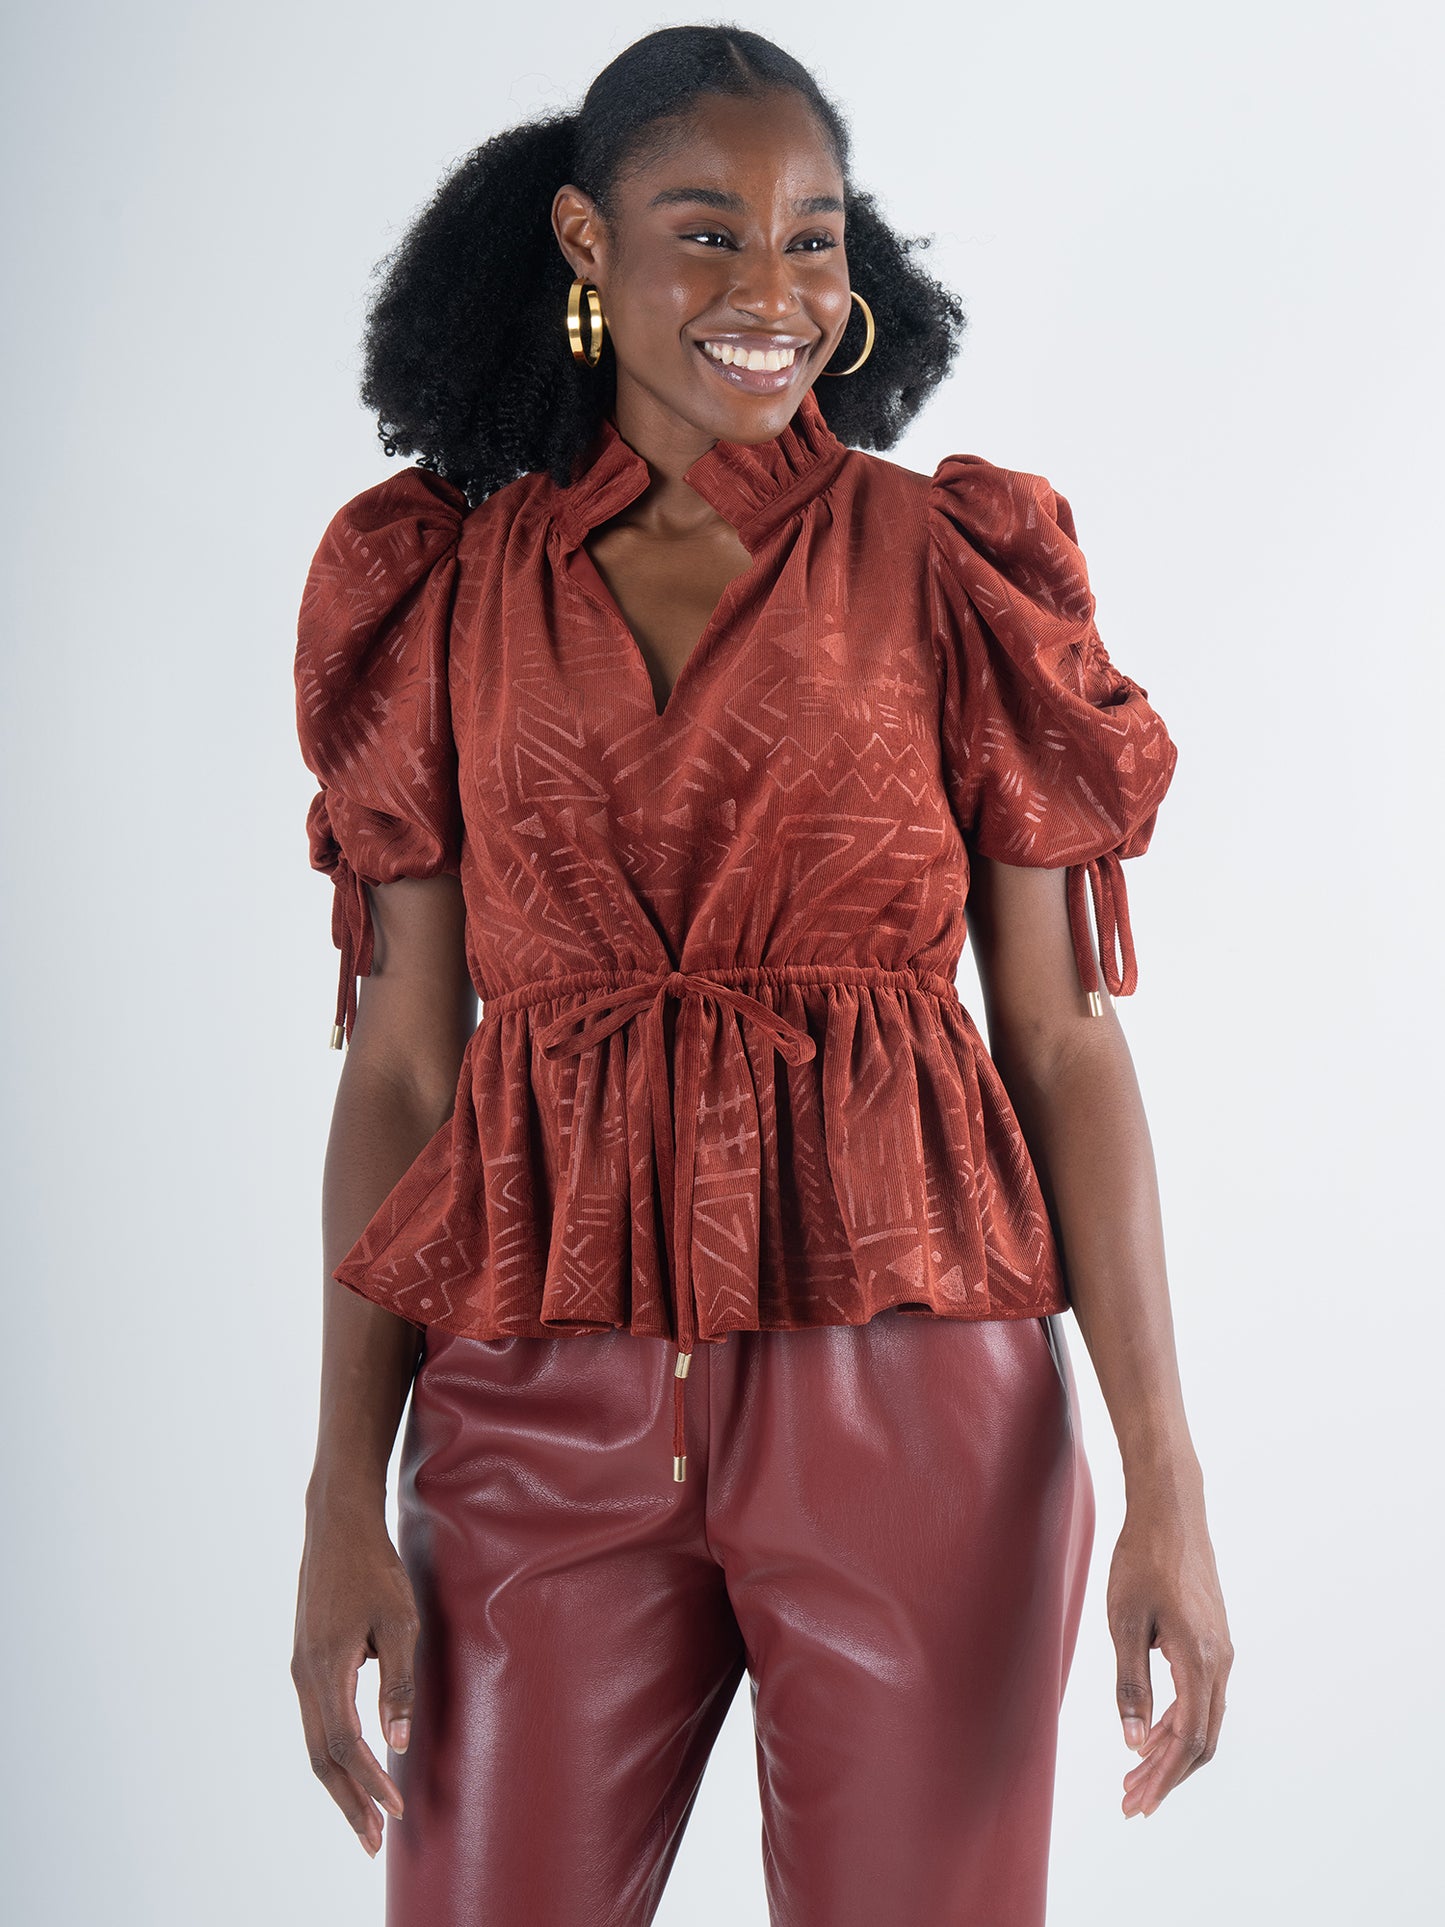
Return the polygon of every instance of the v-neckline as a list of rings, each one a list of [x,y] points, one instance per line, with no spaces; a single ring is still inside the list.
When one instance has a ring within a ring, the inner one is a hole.
[[[653,679],[637,637],[584,542],[579,543],[573,559],[584,580],[582,586],[612,622],[623,640],[631,674],[640,679],[654,723],[660,726],[667,721],[685,684],[693,679],[694,664],[714,647],[716,632],[725,625],[739,586],[755,575],[759,562],[757,551],[750,549],[750,563],[726,583],[700,634],[683,661],[663,703],[659,706]]]
[[[629,677],[642,679],[649,727],[660,727],[671,720],[681,698],[699,679],[746,588],[755,580],[769,535],[826,489],[851,451],[830,429],[811,387],[779,434],[754,444],[718,439],[684,471],[683,480],[732,525],[753,561],[728,582],[661,706],[644,654],[616,599],[584,544],[586,536],[638,498],[652,482],[646,459],[625,440],[606,415],[565,487],[551,478],[550,510],[560,558],[571,569],[576,586],[600,609],[619,638]]]

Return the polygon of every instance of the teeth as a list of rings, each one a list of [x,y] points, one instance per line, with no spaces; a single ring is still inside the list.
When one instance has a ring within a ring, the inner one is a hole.
[[[795,348],[760,350],[734,349],[733,344],[703,342],[704,353],[724,364],[750,369],[776,371],[793,365],[796,354]]]

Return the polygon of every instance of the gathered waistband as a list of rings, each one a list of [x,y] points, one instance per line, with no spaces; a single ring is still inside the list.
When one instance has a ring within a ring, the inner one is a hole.
[[[801,962],[770,964],[743,964],[662,970],[595,970],[556,974],[514,986],[492,995],[482,992],[484,1013],[503,1012],[584,994],[590,997],[605,992],[623,992],[644,987],[655,989],[671,979],[689,982],[705,991],[713,983],[730,986],[796,983],[802,985],[852,984],[882,988],[900,985],[956,1001],[957,991],[953,978],[937,971],[843,963]]]

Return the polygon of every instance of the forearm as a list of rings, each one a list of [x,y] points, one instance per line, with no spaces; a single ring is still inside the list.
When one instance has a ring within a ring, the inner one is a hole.
[[[307,1504],[384,1506],[387,1470],[415,1366],[418,1344],[417,1327],[343,1286],[331,1273],[399,1178],[445,1119],[453,1094],[431,1099],[367,1067],[360,1055],[343,1069],[324,1168],[322,1197],[324,1292],[319,1428],[315,1461],[307,1493]]]
[[[1072,1304],[1114,1426],[1130,1496],[1146,1488],[1194,1492],[1202,1481],[1183,1406],[1169,1298],[1157,1180],[1146,1118],[1126,1041],[1111,1008],[1073,1028],[1067,1048],[1031,1055],[1001,1040],[994,1056],[1025,1134],[1060,1243]]]

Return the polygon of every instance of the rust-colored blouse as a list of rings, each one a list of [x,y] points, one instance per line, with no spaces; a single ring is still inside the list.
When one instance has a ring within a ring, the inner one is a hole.
[[[752,565],[729,585],[660,714],[646,665],[583,540],[648,487],[647,464],[607,421],[569,488],[528,472],[469,511],[458,488],[415,466],[393,474],[345,504],[326,529],[304,587],[294,671],[303,758],[322,785],[307,816],[311,863],[332,877],[341,980],[333,1042],[349,1037],[372,946],[366,884],[451,871],[465,890],[468,963],[483,1009],[461,1066],[454,1108],[335,1269],[341,1283],[405,1318],[481,1339],[624,1328],[676,1342],[674,1472],[683,1477],[682,1386],[692,1347],[739,1329],[864,1323],[883,1308],[965,1319],[1042,1316],[1069,1304],[1059,1253],[1017,1119],[954,981],[964,939],[969,847],[1009,864],[1064,867],[1082,995],[1098,991],[1090,896],[1109,990],[1126,993],[1135,979],[1120,858],[1146,849],[1177,753],[1144,689],[1110,664],[1068,502],[1041,477],[950,453],[929,478],[837,440],[810,390],[781,434],[758,445],[718,441],[688,468],[686,481],[737,529]]]

